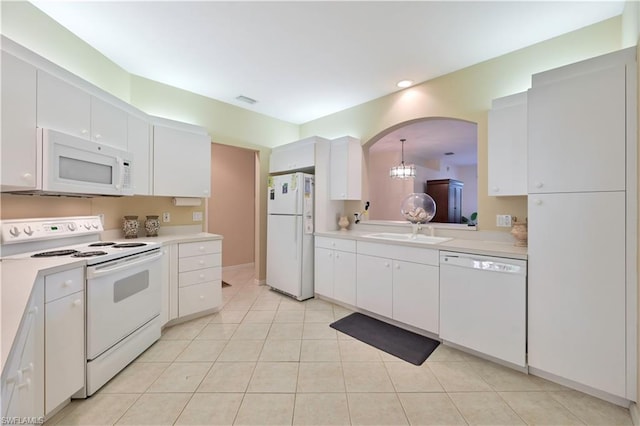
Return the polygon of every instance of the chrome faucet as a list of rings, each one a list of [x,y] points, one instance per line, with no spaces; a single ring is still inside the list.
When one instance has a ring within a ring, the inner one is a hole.
[[[422,229],[422,225],[419,223],[412,223],[412,234],[410,238],[412,239],[416,239],[417,237],[417,233]]]

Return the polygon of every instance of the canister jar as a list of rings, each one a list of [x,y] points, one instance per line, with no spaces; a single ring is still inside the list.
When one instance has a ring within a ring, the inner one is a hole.
[[[148,215],[145,220],[144,225],[147,237],[157,237],[159,229],[160,224],[158,215]]]
[[[132,238],[137,238],[138,234],[139,225],[138,220],[138,216],[129,215],[131,216],[124,216],[123,225],[123,230],[125,238],[129,239]]]

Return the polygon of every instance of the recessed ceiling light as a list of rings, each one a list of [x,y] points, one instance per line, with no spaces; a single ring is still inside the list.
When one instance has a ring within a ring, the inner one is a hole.
[[[248,103],[249,104],[254,104],[258,101],[256,100],[243,95],[240,95],[236,97],[236,101],[237,100]]]
[[[402,80],[397,83],[397,87],[402,88],[406,88],[411,86],[412,84],[413,86],[413,81],[411,80]]]

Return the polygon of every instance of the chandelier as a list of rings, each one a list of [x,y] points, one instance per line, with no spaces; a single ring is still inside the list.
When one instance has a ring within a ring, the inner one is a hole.
[[[400,165],[396,166],[390,168],[389,175],[391,178],[398,179],[405,179],[414,178],[416,174],[416,170],[414,165],[405,165],[404,160],[404,143],[407,139],[400,139],[402,146],[401,162]]]

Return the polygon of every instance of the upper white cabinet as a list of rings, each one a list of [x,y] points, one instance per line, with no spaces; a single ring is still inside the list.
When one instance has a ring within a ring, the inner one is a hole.
[[[121,149],[127,150],[127,111],[92,95],[87,91],[42,70],[37,71],[37,127],[52,129],[65,133],[116,147]]]
[[[42,70],[38,70],[37,75],[37,126],[56,130],[79,137],[90,139],[91,113],[91,95],[85,91]]]
[[[599,62],[595,66],[568,77],[572,66],[565,67],[533,76],[533,85],[528,94],[528,176],[528,193],[625,190],[626,112],[626,65],[615,60],[607,64]]]
[[[1,123],[1,149],[2,153],[0,170],[1,176],[0,184],[3,191],[18,189],[36,189],[36,68],[8,53],[3,51],[1,62],[1,101],[3,105]]]
[[[133,182],[135,195],[152,195],[151,185],[152,175],[151,140],[150,136],[151,132],[151,126],[148,120],[137,115],[128,114],[127,121],[127,131],[128,149],[133,155]]]
[[[204,197],[210,197],[210,182],[211,144],[209,136],[205,132],[200,133],[162,125],[154,124],[153,129],[153,195],[164,196]]]
[[[96,142],[110,145],[125,150],[128,148],[128,113],[122,109],[98,98],[91,96],[91,139]]]
[[[527,194],[527,93],[525,92],[493,100],[491,109],[488,116],[488,195],[493,196],[514,196]]]
[[[362,178],[362,148],[359,140],[348,136],[331,140],[330,169],[330,194],[332,200],[357,200],[361,199]]]
[[[270,162],[269,173],[277,173],[310,168],[315,167],[315,144],[318,137],[309,137],[295,142],[273,148],[270,158]]]

